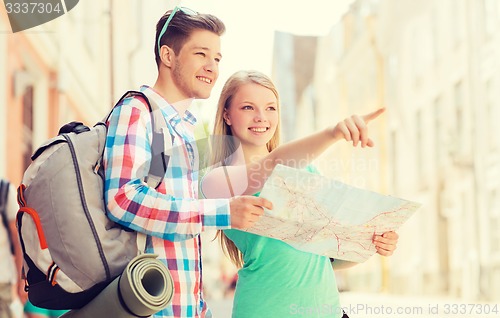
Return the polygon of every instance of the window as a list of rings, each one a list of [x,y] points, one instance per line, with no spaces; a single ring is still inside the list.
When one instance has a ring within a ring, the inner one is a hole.
[[[417,160],[417,172],[418,184],[423,187],[423,183],[424,177],[423,178],[424,166],[424,158],[423,135],[423,120],[422,111],[420,108],[416,113],[416,122],[415,120],[416,128],[416,146],[417,154],[416,152]]]
[[[396,131],[391,131],[390,134],[390,146],[391,144],[390,151],[391,160],[392,178],[392,188],[397,191],[398,187],[398,164],[397,159],[398,161],[397,150],[398,150],[397,143],[397,137],[398,135]]]
[[[434,101],[434,134],[435,157],[436,169],[440,170],[439,169],[442,163],[444,155],[444,151],[446,150],[446,146],[444,142],[444,127],[442,97],[437,97]]]
[[[26,170],[31,163],[31,156],[33,152],[33,86],[27,86],[22,97],[23,107],[23,115],[22,113],[23,121],[22,135],[23,145],[22,149],[23,153],[23,170]]]
[[[463,2],[459,0],[449,0],[449,4],[451,8],[450,11],[451,11],[450,18],[451,26],[452,44],[454,46],[458,46],[462,40],[464,35],[463,32],[464,22],[462,21],[463,17],[462,14],[462,10]]]
[[[498,0],[483,0],[484,27],[485,37],[488,40],[494,35],[497,30],[499,21],[498,20],[498,14],[497,10]]]
[[[498,119],[500,115],[500,108],[499,101],[495,97],[495,91],[494,84],[493,80],[488,80],[486,84],[485,90],[486,90],[485,94],[486,114],[487,134],[488,145],[490,150],[497,150],[500,146],[500,140],[499,136],[500,130],[498,126]]]
[[[436,59],[434,45],[436,35],[433,28],[432,16],[420,19],[419,26],[412,31],[412,41],[411,45],[412,49],[412,62],[415,86],[420,86],[423,78],[433,65]]]
[[[464,95],[464,90],[462,81],[460,81],[455,84],[454,89],[454,111],[455,115],[454,122],[455,131],[451,134],[454,136],[453,145],[454,151],[459,153],[463,153],[464,149],[464,143],[465,139],[464,130],[464,110],[465,106]]]
[[[500,228],[500,192],[498,188],[491,190],[489,196],[489,230],[490,251],[493,253],[498,254],[500,250],[500,231],[497,230]]]
[[[441,37],[440,22],[441,21],[439,15],[438,5],[432,10],[431,19],[431,28],[432,44],[431,42],[432,50],[432,58],[434,63],[437,63],[441,56],[442,55],[443,45]]]

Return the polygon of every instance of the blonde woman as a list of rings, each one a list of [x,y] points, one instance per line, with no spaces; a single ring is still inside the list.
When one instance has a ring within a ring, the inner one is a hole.
[[[342,139],[353,142],[353,146],[372,147],[374,142],[368,137],[367,123],[381,114],[385,110],[381,109],[365,116],[352,116],[334,126],[296,141],[279,146],[280,120],[279,95],[272,81],[263,73],[251,71],[241,71],[232,75],[225,84],[219,100],[214,129],[214,135],[219,136],[213,146],[213,163],[220,165],[207,173],[202,181],[202,192],[208,198],[229,198],[244,194],[252,194],[257,196],[265,180],[276,164],[282,162],[295,167],[315,171],[308,163],[333,143]],[[235,229],[220,231],[222,245],[233,262],[240,267],[234,299],[233,316],[237,318],[264,317],[284,317],[302,315],[309,317],[347,317],[340,307],[339,295],[333,269],[351,267],[354,263],[330,259],[326,257],[300,251],[281,241],[256,235]],[[373,238],[378,253],[386,256],[391,255],[396,247],[398,235],[392,231]]]

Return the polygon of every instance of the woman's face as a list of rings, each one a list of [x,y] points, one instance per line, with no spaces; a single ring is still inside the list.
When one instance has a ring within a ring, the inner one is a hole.
[[[265,147],[276,131],[279,119],[278,106],[277,98],[271,90],[263,86],[253,83],[249,83],[241,86],[233,97],[230,105],[224,114],[224,119],[231,129],[232,135],[238,138],[243,146],[260,147]]]

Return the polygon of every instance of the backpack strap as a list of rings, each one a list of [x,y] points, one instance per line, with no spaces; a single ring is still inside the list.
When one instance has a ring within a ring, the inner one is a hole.
[[[136,242],[138,253],[138,255],[144,254],[146,250],[147,242],[147,235],[144,233],[140,232],[136,232]]]
[[[155,103],[151,104],[149,99],[143,92],[131,90],[123,94],[122,96],[104,119],[99,124],[106,124],[114,109],[121,104],[124,99],[137,97],[142,99],[146,102],[151,118],[153,134],[151,147],[152,151],[152,157],[149,172],[144,181],[151,187],[157,189],[163,180],[168,166],[169,156],[165,154],[164,139],[162,128],[167,126],[164,116],[159,116],[161,113],[158,107]],[[173,136],[171,136],[172,140]]]
[[[156,189],[160,185],[164,178],[168,166],[169,156],[165,154],[165,146],[163,128],[167,127],[166,119],[164,117],[156,103],[151,104],[147,96],[143,92],[137,91],[127,91],[120,99],[106,117],[103,122],[106,123],[115,107],[121,103],[125,98],[136,97],[142,98],[147,104],[150,113],[153,133],[151,148],[152,150],[152,157],[150,165],[150,169],[144,181],[151,187]],[[136,243],[139,255],[144,253],[146,249],[147,237],[144,233],[137,232],[136,239]],[[170,134],[172,144],[174,137]]]
[[[7,216],[7,211],[9,188],[10,183],[2,179],[1,181],[0,179],[0,212],[2,220],[3,226],[5,227],[8,238],[8,240],[10,244],[10,249],[12,254],[14,254],[14,246],[12,241],[10,228],[9,223],[10,223]]]
[[[151,119],[153,124],[154,122],[153,109],[149,101],[149,100],[145,94],[139,91],[132,90],[128,90],[130,91],[125,92],[114,106],[101,122],[102,123],[106,123],[114,110],[114,109],[122,103],[124,99],[129,98],[135,97],[139,97],[143,98],[146,103],[148,108],[151,115]]]
[[[168,165],[170,157],[167,152],[171,147],[174,140],[174,135],[170,134],[167,128],[167,121],[157,104],[152,99],[149,100],[152,111],[153,135],[151,148],[152,152],[152,159],[148,175],[145,180],[148,185],[155,188],[163,181]],[[147,97],[143,92],[141,94],[147,99]],[[167,132],[170,138],[166,137]]]

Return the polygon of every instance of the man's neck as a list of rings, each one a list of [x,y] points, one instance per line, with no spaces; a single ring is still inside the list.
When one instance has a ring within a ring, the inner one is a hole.
[[[178,94],[178,90],[174,88],[170,89],[169,85],[165,81],[158,78],[153,88],[156,92],[164,98],[168,103],[174,107],[178,114],[182,116],[191,105],[194,98],[190,98],[186,99]]]
[[[178,114],[182,116],[188,110],[191,105],[193,100],[195,99],[191,98],[189,99],[182,100],[172,103],[170,103],[174,109],[178,112]]]

